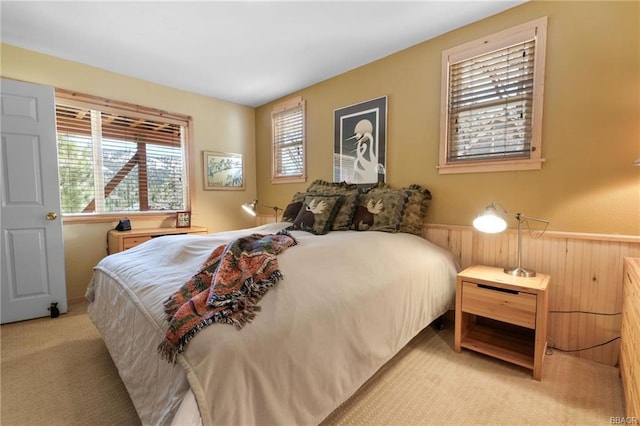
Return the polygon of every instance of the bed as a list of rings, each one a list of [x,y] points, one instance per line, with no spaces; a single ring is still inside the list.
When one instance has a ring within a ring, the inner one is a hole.
[[[165,236],[103,259],[96,267],[87,291],[89,316],[100,332],[143,424],[147,425],[280,424],[318,424],[347,399],[419,332],[453,306],[457,266],[450,253],[413,234],[375,231],[331,231],[321,235],[292,228],[289,221],[259,227],[201,236],[189,235]],[[274,234],[286,228],[298,243],[277,255],[279,267],[284,276],[259,302],[261,310],[253,320],[240,330],[228,324],[213,324],[199,331],[173,365],[161,358],[157,349],[167,329],[163,303],[194,274],[215,247],[250,234]]]

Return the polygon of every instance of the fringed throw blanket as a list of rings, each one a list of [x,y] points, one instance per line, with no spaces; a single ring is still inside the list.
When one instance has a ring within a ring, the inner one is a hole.
[[[213,251],[195,275],[163,304],[169,325],[164,341],[158,347],[161,356],[170,362],[175,363],[177,355],[183,352],[188,342],[202,329],[210,324],[219,322],[233,324],[239,329],[254,318],[260,308],[257,304],[266,292],[283,277],[278,265],[276,255],[298,242],[286,231],[281,231],[276,234],[253,234],[219,246]]]

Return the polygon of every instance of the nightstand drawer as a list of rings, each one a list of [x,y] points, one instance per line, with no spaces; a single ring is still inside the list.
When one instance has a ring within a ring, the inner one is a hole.
[[[535,294],[520,292],[513,292],[499,288],[468,282],[463,282],[462,311],[473,314],[513,324],[532,329],[536,329],[536,307],[537,299]]]

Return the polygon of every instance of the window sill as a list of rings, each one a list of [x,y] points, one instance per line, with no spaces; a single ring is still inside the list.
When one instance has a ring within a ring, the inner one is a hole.
[[[532,170],[540,170],[545,159],[536,159],[534,160],[514,160],[494,161],[478,162],[459,164],[452,164],[437,166],[439,174],[452,174],[473,173],[496,172]]]
[[[271,183],[273,184],[277,184],[294,183],[306,182],[306,176],[295,176],[291,177],[272,177]]]
[[[137,221],[150,220],[163,220],[170,219],[175,221],[176,212],[155,212],[149,213],[133,212],[123,213],[117,214],[91,214],[63,215],[63,224],[86,223],[110,223],[126,217]]]

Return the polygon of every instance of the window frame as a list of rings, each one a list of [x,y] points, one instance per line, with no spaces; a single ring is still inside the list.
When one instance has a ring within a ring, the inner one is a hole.
[[[306,148],[306,101],[299,96],[274,105],[271,114],[271,138],[272,166],[271,183],[275,184],[286,183],[291,183],[306,182],[307,174],[306,159],[307,161]],[[301,108],[302,112],[302,143],[302,169],[300,174],[292,175],[279,175],[277,172],[277,167],[279,155],[278,148],[276,141],[276,131],[275,116],[296,108]]]
[[[545,66],[547,22],[546,16],[443,51],[442,56],[440,130],[439,159],[437,168],[440,174],[511,171],[522,170],[540,170],[545,160],[542,156],[542,124]],[[449,147],[449,108],[450,84],[449,77],[450,65],[494,51],[506,48],[533,39],[535,40],[535,47],[533,84],[530,153],[529,158],[521,159],[508,158],[502,159],[484,159],[450,162],[448,157]]]
[[[181,125],[184,131],[182,149],[186,180],[185,187],[186,198],[183,210],[188,210],[193,212],[195,203],[194,184],[194,172],[191,159],[194,158],[192,139],[193,141],[193,121],[191,116],[169,112],[154,108],[123,102],[86,94],[79,93],[63,89],[55,88],[56,104],[60,103],[78,107],[125,115],[132,117],[146,118],[150,120],[159,120]],[[64,223],[90,223],[111,222],[124,216],[138,220],[160,220],[175,219],[176,211],[172,210],[158,210],[154,211],[135,211],[100,213],[68,213],[61,215]]]

